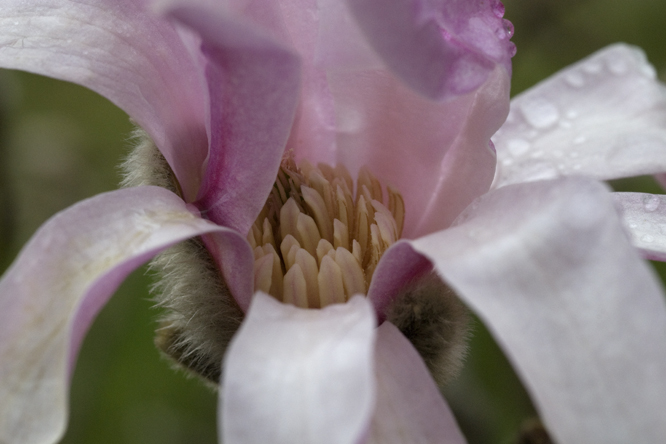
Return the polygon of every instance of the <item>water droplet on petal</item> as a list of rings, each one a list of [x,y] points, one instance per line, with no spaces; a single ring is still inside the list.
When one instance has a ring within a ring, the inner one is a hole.
[[[502,22],[508,38],[511,38],[514,34],[515,30],[513,25],[512,22],[504,18]]]
[[[641,241],[645,242],[646,243],[650,243],[654,241],[654,237],[648,234],[645,234],[645,235],[641,237]]]
[[[575,110],[568,110],[566,113],[566,117],[570,119],[574,119],[574,118],[578,117],[578,112]]]
[[[530,143],[523,139],[512,139],[507,143],[507,147],[510,153],[514,156],[519,156],[525,154],[530,148]]]
[[[567,74],[564,78],[565,82],[571,86],[577,88],[583,87],[585,84],[585,79],[583,74],[577,71],[572,71]]]
[[[614,74],[619,76],[628,73],[629,68],[625,60],[619,59],[615,59],[613,60],[609,60],[607,64],[610,71]]]
[[[512,42],[508,42],[507,46],[507,50],[509,57],[513,57],[515,56],[517,52],[517,48],[515,44]]]
[[[584,64],[582,68],[586,73],[591,74],[597,74],[602,71],[602,66],[599,62],[593,61]]]
[[[550,127],[557,122],[560,116],[557,107],[547,100],[538,98],[520,103],[520,109],[527,122],[535,128],[542,129]]]
[[[643,201],[644,207],[646,211],[651,212],[655,211],[659,206],[660,205],[660,201],[659,197],[652,195],[647,195],[643,197]]]
[[[580,135],[573,140],[574,145],[575,144],[581,144],[586,142],[587,140],[586,136]]]
[[[502,160],[502,164],[506,166],[509,166],[513,164],[513,160],[510,158],[506,158]]]
[[[563,120],[559,122],[559,127],[563,128],[564,129],[569,129],[572,127],[572,123],[568,121],[564,120]]]
[[[656,70],[652,65],[646,63],[646,64],[640,66],[640,72],[645,76],[650,79],[655,79],[657,75]]]
[[[504,16],[505,12],[505,8],[502,2],[500,1],[496,1],[493,6],[492,8],[493,12],[496,17],[501,18]]]

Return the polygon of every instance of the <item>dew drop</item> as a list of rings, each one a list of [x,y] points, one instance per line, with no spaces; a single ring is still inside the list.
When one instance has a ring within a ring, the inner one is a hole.
[[[656,70],[653,66],[646,63],[640,67],[640,72],[646,77],[651,79],[655,79],[657,75]]]
[[[646,234],[641,237],[641,241],[645,242],[646,243],[651,243],[654,241],[654,237],[648,234]]]
[[[628,72],[629,68],[627,64],[624,60],[620,59],[616,59],[607,61],[608,69],[614,74],[620,76],[625,74]]]
[[[566,113],[566,117],[570,119],[575,119],[579,115],[577,111],[575,110],[568,110]]]
[[[573,143],[578,145],[586,142],[587,140],[586,136],[580,135],[573,140]]]
[[[590,74],[598,74],[602,69],[601,63],[594,61],[593,62],[589,62],[583,65],[582,69],[587,73]]]
[[[544,99],[533,99],[522,103],[519,105],[522,113],[527,122],[535,128],[540,129],[548,128],[557,122],[560,116],[557,107],[550,102]]]
[[[507,143],[507,147],[510,153],[514,156],[519,156],[525,154],[530,148],[530,143],[523,139],[512,139]]]
[[[564,120],[563,120],[559,122],[559,127],[563,128],[564,129],[569,129],[572,127],[572,123],[568,121]]]
[[[660,204],[660,200],[659,197],[652,195],[647,195],[643,197],[643,201],[644,207],[646,211],[651,212],[656,211]]]
[[[583,74],[579,72],[575,71],[572,71],[567,74],[564,79],[570,86],[577,88],[583,87],[585,84],[585,79]]]
[[[515,56],[517,52],[517,48],[515,44],[512,42],[508,42],[507,47],[507,49],[509,57],[513,57]]]
[[[493,6],[492,8],[493,12],[496,17],[501,18],[504,16],[505,12],[505,8],[502,2],[500,1],[496,1]]]
[[[510,38],[514,35],[515,30],[513,25],[512,22],[506,19],[503,19],[502,23],[507,36]]]
[[[513,159],[509,158],[506,158],[502,160],[502,164],[505,166],[511,166],[513,163]]]

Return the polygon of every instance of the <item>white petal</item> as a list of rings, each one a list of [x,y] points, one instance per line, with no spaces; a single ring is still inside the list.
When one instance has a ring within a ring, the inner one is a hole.
[[[286,444],[303,443],[334,444],[357,443],[366,430],[374,408],[375,392],[374,360],[375,320],[374,310],[366,298],[358,295],[345,304],[335,304],[320,310],[307,310],[280,303],[273,298],[257,292],[245,320],[231,344],[225,359],[220,400],[221,442],[228,444]]]
[[[377,405],[373,419],[368,444],[462,444],[466,442],[460,431],[452,414],[422,359],[412,345],[392,323],[384,322],[378,329],[377,335],[376,358],[377,388]]]
[[[666,195],[658,195],[638,193],[612,193],[622,217],[625,227],[629,233],[632,244],[640,249],[646,258],[655,260],[666,261]]]
[[[554,181],[509,186],[490,193],[466,210],[456,227],[412,242],[414,249],[430,258],[439,272],[462,298],[484,321],[512,361],[557,443],[660,443],[666,435],[666,340],[666,308],[663,294],[653,274],[627,240],[609,194],[600,184],[581,178],[568,178]]]
[[[600,179],[607,179],[666,172],[666,88],[655,79],[654,69],[639,49],[625,45],[613,45],[562,71],[513,99],[509,116],[506,122],[493,138],[498,155],[498,167],[493,187],[497,188],[505,185],[566,175],[584,175]]]
[[[60,438],[66,426],[69,380],[82,339],[95,316],[125,277],[133,270],[163,249],[179,241],[207,232],[228,231],[193,215],[180,198],[165,189],[154,187],[141,187],[106,193],[82,202],[58,214],[41,227],[0,281],[0,426],[0,442],[29,444],[54,443]]]

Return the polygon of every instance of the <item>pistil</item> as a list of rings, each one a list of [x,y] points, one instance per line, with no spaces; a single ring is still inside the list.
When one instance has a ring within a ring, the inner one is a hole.
[[[379,260],[385,251],[401,237],[405,212],[403,199],[399,192],[390,186],[386,188],[387,200],[386,205],[381,184],[365,166],[360,170],[354,195],[354,181],[344,166],[339,165],[334,168],[324,164],[313,166],[305,161],[296,166],[292,157],[288,156],[282,162],[275,184],[262,210],[248,234],[247,238],[254,251],[254,290],[268,293],[281,301],[305,308],[320,308],[333,303],[343,303],[353,295],[366,293]]]

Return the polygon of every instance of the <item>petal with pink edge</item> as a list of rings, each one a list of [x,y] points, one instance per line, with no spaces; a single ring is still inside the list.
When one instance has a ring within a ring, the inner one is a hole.
[[[466,442],[450,410],[418,352],[394,325],[385,321],[378,329],[376,351],[377,399],[375,412],[371,425],[368,444],[403,444],[407,443],[430,444],[465,444]]]
[[[338,128],[338,160],[348,166],[352,173],[356,173],[361,165],[367,165],[384,185],[393,185],[403,194],[406,208],[405,225],[403,237],[412,238],[446,228],[465,207],[488,190],[495,172],[496,157],[489,147],[489,139],[505,120],[509,104],[509,76],[503,68],[498,67],[489,77],[487,82],[475,92],[444,103],[431,101],[413,92],[387,73],[379,70],[329,72],[329,78],[336,105]]]
[[[224,13],[224,8],[210,8],[190,6],[181,1],[182,5],[173,5],[169,15],[198,32],[202,38],[202,51],[209,61],[206,71],[210,98],[210,150],[204,179],[196,204],[209,219],[219,224],[233,228],[242,233],[247,233],[265,202],[276,178],[297,105],[300,81],[300,62],[298,56],[269,34],[241,18]]]
[[[374,345],[376,333],[374,311],[367,299],[358,295],[345,304],[332,305],[320,310],[306,310],[280,303],[273,298],[262,293],[256,293],[246,319],[233,340],[225,358],[220,397],[220,418],[221,442],[228,444],[272,443],[277,444],[308,443],[329,444],[356,444],[366,431],[373,412],[375,398]]]
[[[372,46],[383,59],[388,67],[410,87],[427,97],[438,99],[450,98],[471,92],[483,84],[494,69],[497,63],[501,63],[507,71],[511,71],[510,59],[515,54],[515,45],[509,40],[513,32],[510,23],[502,18],[504,11],[500,1],[448,0],[431,1],[425,0],[348,0],[349,7]]]
[[[620,212],[625,228],[629,233],[632,244],[640,250],[645,258],[655,260],[666,261],[666,195],[659,195],[623,192],[612,194]]]
[[[567,175],[584,175],[602,180],[666,172],[666,88],[656,80],[654,68],[646,61],[645,56],[639,49],[621,43],[604,49],[576,64],[563,70],[512,100],[510,113],[506,122],[493,138],[498,155],[498,169],[493,187]]]
[[[128,274],[163,249],[179,241],[204,233],[227,230],[193,215],[180,198],[165,189],[154,187],[141,187],[102,194],[82,202],[56,215],[41,227],[0,281],[0,417],[0,442],[33,444],[54,443],[62,436],[67,422],[68,385],[82,339],[95,316],[117,287]]]
[[[164,20],[148,12],[144,1],[119,0],[115,1],[93,0],[80,1],[66,0],[57,1],[39,0],[27,2],[20,0],[5,0],[0,9],[0,67],[25,70],[80,84],[100,93],[125,111],[151,136],[173,169],[187,198],[193,199],[199,185],[202,164],[207,154],[204,107],[205,95],[198,78],[195,65],[175,29]]]
[[[666,306],[663,294],[651,270],[627,240],[609,193],[601,184],[582,178],[567,178],[505,187],[488,194],[472,205],[453,228],[411,242],[414,249],[430,258],[441,275],[467,304],[481,317],[516,368],[555,441],[565,443],[594,443],[660,442],[666,434],[664,415],[666,408]]]

